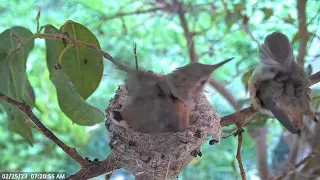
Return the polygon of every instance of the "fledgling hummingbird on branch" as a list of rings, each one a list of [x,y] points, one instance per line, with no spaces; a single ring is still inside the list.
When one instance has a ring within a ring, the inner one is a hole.
[[[295,62],[292,47],[287,36],[280,32],[273,32],[266,37],[259,50],[260,63],[253,73],[252,77],[249,80],[249,88],[253,107],[263,113],[269,114],[271,113],[291,133],[300,135],[303,124],[303,117],[306,116],[315,121],[318,122],[318,121],[311,107],[311,90],[309,87],[310,81],[308,75],[304,72],[304,68]]]
[[[194,101],[197,96],[202,92],[205,85],[208,80],[210,75],[213,71],[234,58],[230,58],[215,65],[207,65],[199,63],[191,63],[185,66],[181,67],[166,75],[157,75],[151,72],[137,71],[136,73],[128,75],[127,84],[128,93],[131,99],[132,100],[119,111],[113,111],[115,123],[126,128],[130,127],[139,132],[144,133],[154,133],[177,132],[181,132],[186,131],[189,126],[189,115],[195,106]]]

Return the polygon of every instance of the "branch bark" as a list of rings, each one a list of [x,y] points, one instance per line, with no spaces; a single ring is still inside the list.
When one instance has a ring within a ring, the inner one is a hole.
[[[267,144],[267,137],[268,127],[266,126],[262,127],[253,129],[250,133],[251,137],[254,139],[255,143],[256,152],[257,156],[257,161],[259,173],[261,179],[269,179],[270,175],[270,172],[267,160],[268,160],[268,156],[267,149],[268,151]]]
[[[173,0],[174,5],[177,7],[177,12],[179,16],[180,21],[184,31],[184,35],[187,41],[188,51],[189,49],[189,55],[191,62],[198,62],[198,56],[195,49],[194,40],[194,34],[190,32],[189,27],[187,21],[185,17],[185,13],[183,3],[178,1],[179,0]],[[213,87],[221,94],[222,94],[232,106],[235,110],[239,110],[239,108],[236,100],[232,94],[222,85],[213,77],[211,77],[208,83]]]
[[[0,92],[0,98],[7,102],[8,103],[18,108],[23,112],[34,122],[37,127],[37,129],[43,133],[46,137],[50,139],[56,144],[72,158],[76,161],[82,166],[84,166],[88,164],[90,162],[88,162],[82,157],[78,154],[76,149],[68,146],[65,144],[58,138],[48,129],[41,123],[39,119],[35,116],[31,110],[30,106],[23,102],[22,103],[15,100],[7,96]]]
[[[299,27],[300,39],[300,43],[298,52],[297,61],[300,65],[303,65],[304,63],[304,58],[306,54],[306,47],[308,42],[309,36],[308,29],[307,31],[306,16],[306,4],[307,0],[297,0],[297,7],[298,13]]]
[[[113,153],[109,155],[105,160],[97,162],[93,162],[84,166],[75,174],[67,178],[69,180],[88,179],[94,177],[95,177],[108,172],[111,172],[116,169],[120,168],[120,167],[117,163],[118,161],[116,156]]]
[[[198,57],[195,50],[193,35],[190,31],[189,28],[187,21],[185,17],[185,13],[183,4],[177,0],[173,0],[174,3],[177,8],[177,10],[179,17],[180,21],[184,31],[184,35],[187,41],[188,51],[189,49],[189,55],[192,63],[193,62],[198,62]]]
[[[242,180],[246,180],[246,175],[242,162],[241,154],[242,140],[243,139],[242,136],[243,130],[241,127],[238,131],[238,145],[237,149],[236,158],[238,162],[238,165],[239,167]]]

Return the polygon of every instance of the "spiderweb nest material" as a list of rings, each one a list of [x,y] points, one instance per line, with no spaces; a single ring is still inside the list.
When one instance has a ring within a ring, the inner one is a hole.
[[[132,172],[136,179],[151,180],[160,180],[176,178],[185,167],[200,151],[200,146],[206,141],[208,136],[212,135],[219,142],[222,129],[220,125],[220,119],[217,115],[213,107],[206,98],[205,94],[201,94],[196,100],[196,104],[195,108],[190,115],[190,127],[186,132],[153,134],[145,134],[136,132],[131,129],[126,129],[115,124],[112,121],[113,116],[111,112],[115,109],[120,109],[128,103],[129,99],[126,88],[124,86],[120,86],[117,90],[114,98],[110,100],[109,106],[106,110],[106,127],[110,133],[110,140],[109,144],[112,150],[112,155],[116,156],[119,161],[119,166],[120,166]]]

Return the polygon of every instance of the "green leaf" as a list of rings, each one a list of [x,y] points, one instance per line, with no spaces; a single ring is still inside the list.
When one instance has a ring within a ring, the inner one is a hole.
[[[228,28],[229,29],[231,28],[233,24],[234,24],[239,20],[240,16],[238,12],[233,13],[229,12],[227,12],[227,14],[225,18],[225,21]]]
[[[254,71],[255,68],[251,68],[245,73],[244,74],[242,78],[242,82],[245,84],[245,88],[247,92],[248,90],[248,83],[249,79],[252,75]]]
[[[26,62],[28,55],[33,48],[34,44],[32,37],[33,35],[31,31],[23,27],[16,26],[6,30],[0,34],[0,83],[1,81],[0,91],[4,94],[20,102],[24,100],[27,103],[33,108],[35,103],[34,93],[32,88],[27,78],[26,71]],[[33,136],[30,127],[24,124],[28,119],[27,115],[26,115],[17,108],[0,99],[0,104],[3,106],[8,118],[9,130],[17,133],[27,140],[32,146],[33,142]]]
[[[283,19],[286,23],[290,24],[295,25],[294,23],[295,21],[294,17],[293,19],[289,14],[288,17],[287,17]]]
[[[266,123],[268,121],[266,121],[269,117],[269,116],[264,114],[258,113],[256,113],[256,114],[252,116],[248,122],[250,123],[251,122],[253,123],[249,125],[248,124],[247,129],[249,132],[256,128],[263,127]]]
[[[244,9],[245,9],[246,5],[245,3],[238,3],[234,5],[234,11],[240,11]]]
[[[293,43],[291,44],[295,43],[297,40],[298,42],[301,37],[299,30],[294,36],[291,43]]]
[[[24,86],[25,92],[24,90],[22,95],[24,100],[31,108],[35,107],[35,96],[32,86],[31,86],[29,81],[26,77],[24,84]]]
[[[60,49],[61,42],[56,40],[52,40],[46,39],[46,48],[47,64],[50,74],[50,79],[53,83],[56,88],[58,98],[58,102],[61,109],[66,115],[69,118],[76,124],[90,126],[102,122],[104,119],[104,114],[96,108],[88,104],[76,91],[72,81],[69,78],[64,68],[60,69],[55,69],[54,67],[57,62],[59,55],[61,52],[61,47]],[[61,32],[52,26],[47,26],[45,29],[45,33],[51,34]]]
[[[65,47],[61,40],[59,44],[58,42],[59,61],[64,70],[73,84],[75,89],[79,94],[82,98],[86,99],[96,90],[100,82],[103,75],[103,58],[97,51],[91,50],[86,47],[82,46],[73,46],[69,44]],[[69,33],[71,37],[74,37],[75,39],[83,41],[87,43],[93,44],[100,49],[100,45],[97,39],[91,31],[84,26],[78,23],[71,21],[67,21],[59,30],[64,33]]]
[[[269,19],[273,14],[273,10],[269,8],[261,8],[261,10],[264,14],[264,20],[263,18],[264,21]]]
[[[312,73],[312,68],[311,64],[308,64],[306,71],[306,73],[310,76]]]

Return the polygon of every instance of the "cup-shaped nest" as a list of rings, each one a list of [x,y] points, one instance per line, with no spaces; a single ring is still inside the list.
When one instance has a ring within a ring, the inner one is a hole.
[[[136,132],[131,129],[126,129],[115,124],[112,120],[113,117],[112,110],[125,106],[130,100],[127,90],[124,86],[120,86],[118,89],[114,98],[110,100],[110,104],[106,110],[106,127],[110,133],[110,140],[109,144],[112,150],[113,155],[115,155],[119,161],[119,165],[133,173],[136,179],[140,179],[149,180],[147,179],[158,180],[176,178],[182,170],[193,158],[199,154],[201,145],[206,141],[208,136],[212,135],[215,140],[219,141],[222,129],[220,125],[220,119],[217,115],[213,107],[206,98],[206,97],[203,93],[195,99],[196,104],[194,109],[190,114],[190,125],[187,131],[183,132],[152,134],[148,134]]]

